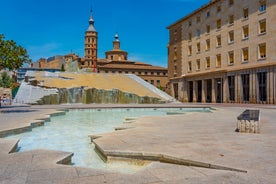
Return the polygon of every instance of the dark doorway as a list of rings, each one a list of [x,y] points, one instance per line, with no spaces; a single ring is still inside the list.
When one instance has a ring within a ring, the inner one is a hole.
[[[189,81],[188,83],[189,87],[188,91],[189,89],[188,94],[189,99],[188,100],[189,102],[193,102],[193,81]]]
[[[206,81],[206,87],[207,91],[206,94],[206,101],[207,103],[211,103],[212,101],[212,81],[213,80],[209,79],[207,80]]]
[[[173,85],[174,95],[175,99],[179,100],[178,99],[178,83],[174,83]]]
[[[266,102],[267,100],[267,84],[266,86],[267,80],[267,72],[261,72],[257,74],[258,78],[259,92],[259,101],[262,102]]]
[[[202,102],[202,81],[200,80],[198,81],[197,82],[197,102]]]
[[[218,78],[220,79],[216,79],[217,88],[216,89],[216,102],[218,103],[222,103],[223,95],[222,91],[223,87],[222,89],[223,83],[222,82],[222,78]]]
[[[249,74],[242,74],[241,77],[242,81],[243,97],[243,102],[249,102],[249,89],[250,81]]]
[[[236,101],[235,100],[235,76],[228,76],[228,80],[229,94],[229,100],[232,102]]]

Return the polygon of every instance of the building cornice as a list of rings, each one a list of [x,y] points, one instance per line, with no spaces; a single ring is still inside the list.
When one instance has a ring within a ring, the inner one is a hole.
[[[167,29],[170,29],[176,25],[188,19],[199,12],[200,12],[205,9],[222,0],[211,0],[210,2],[202,6],[186,16],[182,18],[181,18],[172,24],[168,26],[167,25]]]

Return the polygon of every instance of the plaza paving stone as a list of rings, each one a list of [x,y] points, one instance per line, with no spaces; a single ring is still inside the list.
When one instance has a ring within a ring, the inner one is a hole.
[[[0,138],[0,183],[21,183],[25,184],[38,183],[130,183],[164,184],[187,183],[276,183],[276,139],[275,106],[239,105],[226,104],[222,105],[212,104],[205,104],[201,106],[212,106],[216,109],[211,113],[189,113],[181,115],[172,115],[165,117],[143,117],[130,124],[122,124],[126,129],[103,134],[100,138],[93,140],[104,152],[117,152],[127,154],[135,153],[171,156],[175,158],[184,159],[233,168],[247,171],[248,173],[186,166],[157,162],[153,162],[143,169],[134,174],[126,174],[59,164],[62,161],[67,162],[73,154],[59,151],[35,150],[26,152],[10,153],[17,141]],[[79,108],[128,107],[128,105],[93,105],[71,105],[15,107],[0,109],[0,111],[18,110],[22,112],[6,113],[0,113],[0,133],[10,130],[19,131],[27,130],[31,124],[49,118],[49,114],[69,108]],[[247,108],[261,109],[261,134],[238,133],[234,131],[236,128],[237,116]],[[172,106],[196,106],[188,104],[177,104]],[[156,105],[153,107],[162,107],[166,105]],[[141,108],[146,105],[136,105]],[[29,110],[28,113],[21,110]]]

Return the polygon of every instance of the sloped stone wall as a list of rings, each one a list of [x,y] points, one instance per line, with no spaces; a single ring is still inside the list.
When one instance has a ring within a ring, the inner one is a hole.
[[[87,104],[96,103],[119,104],[137,103],[135,104],[154,104],[163,103],[160,99],[152,97],[141,97],[137,95],[129,93],[123,92],[117,89],[110,90],[106,90],[93,88],[85,88],[79,87],[81,88],[73,88],[67,89],[65,88],[61,89],[57,89],[59,93],[45,96],[38,101],[37,100],[37,104],[41,105],[52,104],[80,103]]]

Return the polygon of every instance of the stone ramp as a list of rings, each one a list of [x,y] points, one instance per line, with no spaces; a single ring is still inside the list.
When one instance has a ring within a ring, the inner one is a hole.
[[[157,88],[153,85],[145,81],[141,78],[133,74],[127,74],[127,76],[134,80],[148,89],[157,94],[165,100],[171,102],[178,102],[177,100],[163,91]]]
[[[79,89],[95,89],[108,91],[117,90],[122,92],[126,94],[133,94],[139,97],[148,97],[153,98],[160,99],[160,102],[177,102],[174,98],[168,95],[154,86],[146,82],[142,79],[134,75],[114,74],[108,74],[86,73],[72,73],[66,72],[62,73],[40,72],[30,72],[26,74],[29,82],[22,82],[18,92],[14,100],[14,103],[21,104],[34,104],[42,98],[46,96],[58,94],[58,89],[70,89],[74,88]],[[30,84],[32,83],[37,83],[36,86]]]
[[[13,102],[15,104],[32,104],[36,103],[36,101],[43,97],[49,95],[58,93],[56,89],[46,89],[38,86],[34,86],[30,85],[27,83],[23,81],[21,84],[16,96]]]

